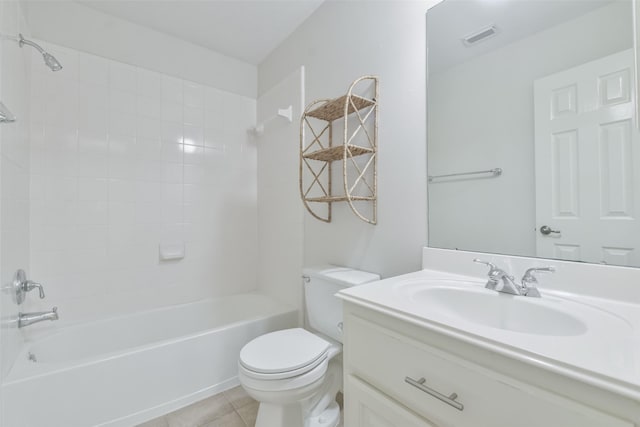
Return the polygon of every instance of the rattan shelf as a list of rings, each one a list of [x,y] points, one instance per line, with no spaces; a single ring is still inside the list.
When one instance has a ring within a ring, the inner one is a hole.
[[[313,153],[303,154],[304,158],[329,162],[334,161],[342,160],[344,157],[345,146],[335,146],[311,152]],[[371,148],[363,147],[352,145],[347,145],[346,148],[350,153],[351,156],[358,156],[372,153],[375,151]]]
[[[375,105],[375,101],[355,95],[351,95],[349,99],[353,102],[346,102],[350,95],[345,95],[328,102],[318,108],[317,108],[305,114],[309,117],[312,117],[329,122],[336,120],[345,116],[345,105],[348,105],[348,110],[347,115],[373,105]]]
[[[349,198],[345,196],[327,196],[323,197],[318,197],[306,198],[306,202],[310,202],[326,203],[341,202],[348,201]],[[352,196],[350,200],[357,201],[372,201],[376,199],[373,197],[357,196]]]
[[[300,137],[300,190],[303,203],[312,216],[324,222],[331,222],[332,204],[336,202],[347,202],[353,213],[365,222],[376,225],[377,221],[377,177],[378,99],[379,81],[376,76],[364,76],[355,80],[350,86],[347,94],[334,99],[317,100],[308,105],[301,118]],[[341,163],[343,185],[340,192],[336,192],[332,185],[332,168],[337,162]],[[340,125],[341,139],[340,143],[334,145],[334,125]],[[353,94],[355,87],[373,93],[370,97]],[[320,213],[317,209],[318,203],[325,204],[324,213]],[[367,87],[363,87],[367,82],[371,84]]]

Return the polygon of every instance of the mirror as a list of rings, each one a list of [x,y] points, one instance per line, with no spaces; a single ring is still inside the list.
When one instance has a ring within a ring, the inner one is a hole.
[[[427,12],[428,80],[428,137],[429,247],[444,248],[640,267],[640,141],[635,119],[635,80],[632,0],[445,0]]]

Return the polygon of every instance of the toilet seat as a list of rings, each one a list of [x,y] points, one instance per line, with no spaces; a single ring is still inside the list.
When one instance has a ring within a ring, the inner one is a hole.
[[[316,335],[301,328],[294,328],[274,332],[260,336],[243,347],[240,353],[239,364],[246,375],[256,379],[267,380],[278,380],[302,375],[316,368],[326,360],[332,344]]]
[[[315,383],[322,383],[323,379],[328,368],[328,358],[324,358],[319,365],[304,373],[296,376],[281,378],[267,379],[255,377],[255,373],[247,369],[239,363],[239,380],[242,385],[251,389],[266,392],[285,392],[303,388],[311,385]]]

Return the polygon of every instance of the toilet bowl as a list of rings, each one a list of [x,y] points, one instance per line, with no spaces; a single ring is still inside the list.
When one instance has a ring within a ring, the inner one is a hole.
[[[337,427],[340,423],[340,409],[335,400],[336,395],[342,388],[342,330],[342,303],[333,295],[343,288],[379,280],[379,275],[341,267],[325,267],[304,270],[307,316],[313,332],[300,328],[287,329],[263,335],[246,344],[241,351],[238,363],[239,381],[248,394],[260,403],[255,427]]]
[[[337,427],[339,419],[339,409],[331,405],[341,386],[341,364],[332,362],[341,351],[341,344],[328,341],[300,328],[294,328],[263,335],[245,346],[241,351],[239,363],[239,378],[240,382],[249,395],[260,402],[256,427],[277,426],[317,426]],[[313,423],[313,417],[321,419],[321,423]],[[307,423],[301,424],[306,417]]]

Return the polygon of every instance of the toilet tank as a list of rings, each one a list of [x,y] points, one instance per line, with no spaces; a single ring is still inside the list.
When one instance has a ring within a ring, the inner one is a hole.
[[[380,275],[344,267],[330,266],[307,268],[303,270],[305,297],[305,304],[310,328],[342,343],[342,324],[343,318],[342,301],[334,295],[341,290],[346,288],[380,280]]]

